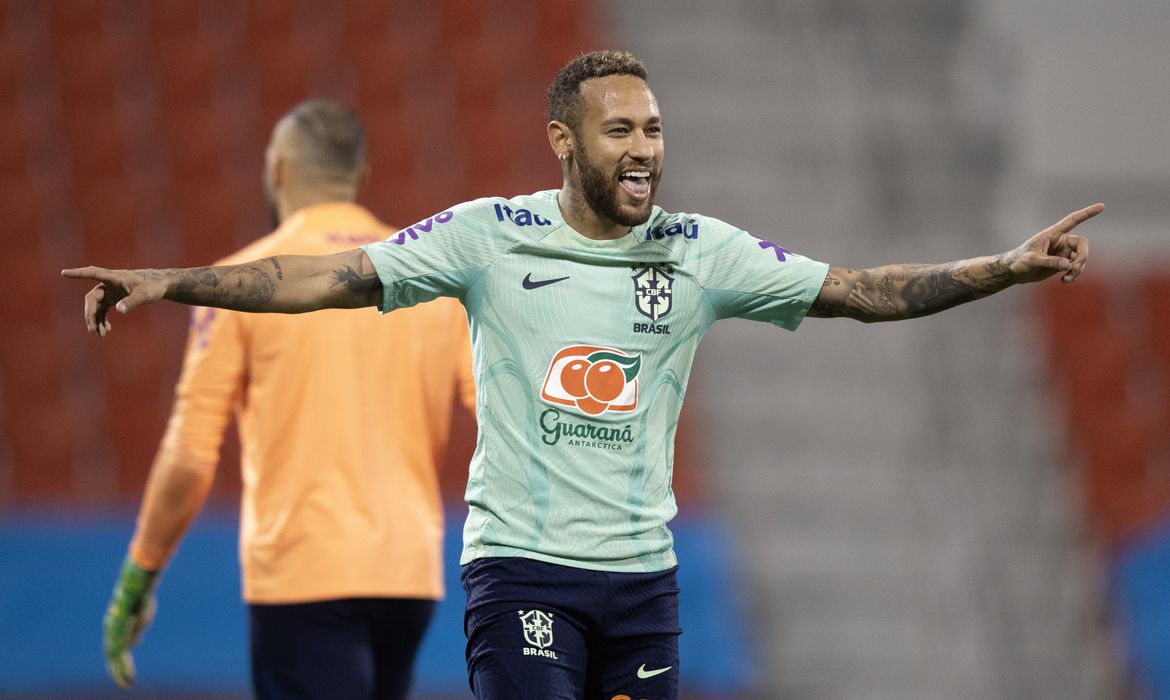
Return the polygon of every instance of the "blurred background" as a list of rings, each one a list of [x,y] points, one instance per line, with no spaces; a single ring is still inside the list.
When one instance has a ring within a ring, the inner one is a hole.
[[[473,196],[518,194],[559,186],[559,173],[544,136],[544,89],[557,69],[578,50],[629,48],[646,61],[670,145],[658,202],[667,209],[713,215],[814,258],[849,267],[950,260],[1006,250],[1073,209],[1104,200],[1108,211],[1086,227],[1094,257],[1081,281],[1017,289],[931,318],[881,326],[810,320],[795,335],[739,320],[717,325],[700,349],[679,436],[677,539],[682,593],[681,679],[685,698],[1170,699],[1170,46],[1170,5],[1161,0],[723,0],[719,2],[567,0],[0,0],[0,319],[0,698],[121,698],[103,674],[99,626],[169,408],[186,332],[187,310],[162,304],[115,320],[116,333],[101,341],[86,335],[79,314],[84,286],[60,281],[58,269],[85,264],[164,267],[209,264],[268,231],[260,180],[264,146],[275,119],[306,96],[336,97],[352,103],[367,124],[373,174],[362,203],[400,227]],[[137,654],[140,680],[131,698],[235,698],[248,696],[245,620],[236,564],[237,456],[231,437],[208,505],[162,580],[159,616]],[[448,506],[448,596],[428,634],[418,669],[418,698],[468,698],[456,561],[473,420],[461,414],[443,476]]]

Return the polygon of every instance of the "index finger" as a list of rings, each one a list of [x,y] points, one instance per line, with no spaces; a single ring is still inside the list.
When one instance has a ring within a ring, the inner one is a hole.
[[[108,269],[92,266],[88,266],[83,268],[62,269],[60,275],[65,278],[78,279],[91,279],[100,280],[104,279],[103,273],[108,273]]]
[[[1071,213],[1062,219],[1056,226],[1059,231],[1066,233],[1072,230],[1082,223],[1101,213],[1104,209],[1104,203],[1098,203]]]

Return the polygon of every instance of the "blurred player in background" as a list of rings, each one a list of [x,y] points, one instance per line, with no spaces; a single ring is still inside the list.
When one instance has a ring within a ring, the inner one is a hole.
[[[109,309],[127,310],[161,299],[255,311],[299,312],[375,305],[386,311],[443,296],[460,297],[468,311],[475,351],[480,433],[469,476],[462,579],[468,599],[465,621],[470,682],[477,697],[498,700],[581,698],[670,700],[678,693],[678,569],[668,524],[677,511],[671,486],[674,436],[697,343],[716,320],[733,317],[766,321],[792,331],[807,316],[889,321],[925,316],[1022,284],[1057,276],[1073,282],[1087,263],[1088,241],[1070,231],[1102,210],[1099,204],[1073,213],[1006,253],[940,264],[896,264],[860,270],[831,267],[700,213],[668,213],[653,204],[664,154],[663,123],[642,62],[627,52],[597,51],[577,57],[560,71],[549,88],[548,139],[561,164],[563,187],[526,196],[486,198],[450,207],[384,242],[328,257],[273,257],[233,267],[123,271],[89,268],[63,271],[64,276],[99,280],[86,298],[86,326],[102,336],[110,330]]]
[[[153,587],[209,492],[226,426],[235,411],[242,445],[242,508],[240,541],[244,599],[248,604],[253,685],[258,698],[406,698],[416,652],[443,589],[441,547],[443,522],[436,469],[446,450],[453,399],[458,391],[470,407],[474,399],[466,315],[456,300],[444,299],[383,320],[372,308],[359,313],[335,311],[299,318],[276,314],[250,315],[210,308],[195,308],[184,365],[168,427],[149,476],[137,526],[104,621],[104,648],[109,674],[120,687],[128,687],[136,676],[130,649],[153,616]],[[348,106],[318,99],[296,106],[275,125],[266,156],[264,184],[276,231],[224,260],[225,265],[273,255],[326,255],[384,239],[395,232],[354,202],[366,171],[364,129]]]

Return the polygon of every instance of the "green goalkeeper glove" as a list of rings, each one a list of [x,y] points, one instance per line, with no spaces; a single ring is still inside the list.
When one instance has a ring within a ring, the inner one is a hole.
[[[108,673],[119,688],[126,689],[135,681],[135,667],[130,649],[139,642],[144,631],[153,621],[156,605],[154,593],[159,573],[145,570],[138,566],[127,556],[122,567],[103,621],[103,648]]]

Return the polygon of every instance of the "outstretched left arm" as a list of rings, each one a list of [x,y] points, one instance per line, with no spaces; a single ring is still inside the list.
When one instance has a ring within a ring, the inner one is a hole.
[[[1060,273],[1062,282],[1073,282],[1084,269],[1089,250],[1088,239],[1070,232],[1078,225],[1100,213],[1105,208],[1101,203],[1071,213],[1057,223],[1038,233],[1017,248],[1002,254],[940,264],[895,264],[861,270],[830,268],[821,290],[807,316],[821,318],[846,317],[868,322],[899,320],[929,315],[995,293],[1015,284],[1039,281]]]

